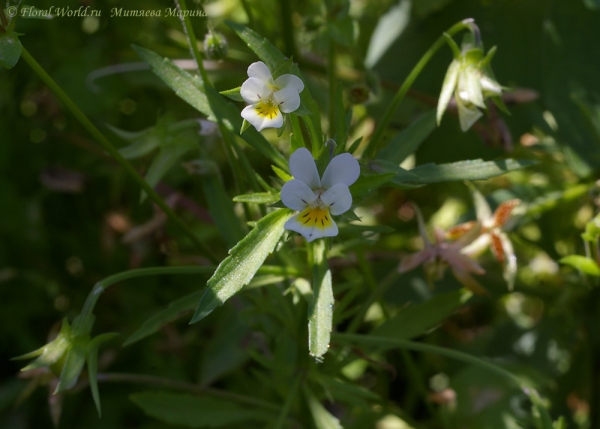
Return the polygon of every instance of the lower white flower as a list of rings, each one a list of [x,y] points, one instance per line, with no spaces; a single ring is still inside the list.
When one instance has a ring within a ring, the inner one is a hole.
[[[283,113],[291,113],[300,107],[300,98],[299,94],[305,88],[301,79],[294,75],[286,74],[280,76],[274,80],[270,71],[263,62],[255,62],[249,66],[248,71],[249,78],[241,85],[240,94],[249,105],[243,109],[240,115],[259,131],[265,128],[280,128],[283,124]]]
[[[338,228],[331,215],[341,215],[349,210],[352,204],[352,197],[348,187],[356,181],[360,174],[360,167],[356,159],[349,153],[340,154],[333,158],[320,179],[315,162],[309,151],[305,148],[300,148],[291,155],[289,163],[290,169],[294,179],[285,183],[281,191],[281,199],[284,205],[299,212],[288,220],[284,226],[286,229],[300,233],[310,242],[319,238],[337,236]]]

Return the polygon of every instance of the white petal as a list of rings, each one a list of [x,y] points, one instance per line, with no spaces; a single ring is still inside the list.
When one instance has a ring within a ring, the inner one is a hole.
[[[466,102],[471,103],[478,107],[485,108],[482,92],[479,71],[473,67],[468,67],[459,74],[457,86],[458,92],[461,98]]]
[[[297,232],[303,235],[308,242],[312,241],[319,238],[337,236],[339,231],[337,226],[335,222],[331,219],[331,224],[326,228],[319,228],[313,225],[307,226],[301,223],[298,218],[300,213],[293,216],[285,223],[284,227],[285,229]]]
[[[326,192],[321,195],[321,199],[325,205],[329,207],[331,215],[339,215],[349,210],[352,204],[352,197],[348,187],[344,184],[336,184],[327,190]]]
[[[271,93],[271,91],[267,85],[261,80],[257,78],[251,77],[246,80],[242,85],[240,90],[240,94],[245,101],[250,104],[255,104],[259,102],[264,99],[267,100]]]
[[[327,189],[336,184],[341,183],[349,186],[355,182],[360,175],[360,167],[357,160],[350,153],[343,153],[333,158],[327,167],[323,175],[321,183],[323,188]]]
[[[304,88],[304,84],[302,80],[298,77],[294,75],[290,74],[284,74],[277,78],[275,81],[276,86],[281,89],[288,88],[295,89],[298,93],[302,92]]]
[[[248,76],[252,78],[256,78],[262,81],[266,84],[272,84],[273,80],[272,75],[268,68],[263,62],[259,61],[260,62],[255,62],[250,65],[247,72]]]
[[[299,148],[291,155],[289,163],[290,171],[295,179],[299,180],[307,184],[309,188],[316,189],[321,187],[321,183],[314,159],[308,149],[304,148]]]
[[[284,205],[291,209],[300,211],[305,209],[310,204],[317,200],[318,196],[302,181],[293,179],[285,183],[281,190],[281,200]]]
[[[290,113],[298,109],[300,105],[300,97],[298,93],[295,89],[291,88],[285,88],[278,91],[273,94],[275,101],[279,106],[280,110],[284,113]]]
[[[457,104],[459,116],[459,119],[462,131],[465,132],[483,115],[481,111],[473,105],[469,107],[466,106],[460,97],[455,97]]]
[[[283,116],[279,110],[277,110],[275,115],[271,118],[265,116],[259,115],[256,109],[256,105],[250,105],[243,109],[240,115],[245,119],[259,131],[260,131],[266,128],[280,128],[283,124]]]

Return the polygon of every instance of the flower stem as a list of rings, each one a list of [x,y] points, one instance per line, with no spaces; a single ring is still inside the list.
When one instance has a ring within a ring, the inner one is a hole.
[[[22,49],[22,57],[42,80],[51,90],[78,121],[107,152],[114,158],[129,175],[142,189],[154,203],[158,205],[160,208],[181,231],[187,234],[197,248],[199,250],[213,262],[217,261],[211,250],[196,235],[174,212],[162,199],[154,190],[138,173],[135,169],[98,129],[41,66],[31,55],[24,46]]]
[[[211,395],[235,401],[240,403],[257,407],[274,412],[280,410],[280,406],[278,405],[243,395],[229,392],[223,390],[205,387],[195,384],[159,377],[139,374],[125,373],[99,373],[97,377],[98,381],[103,382],[131,383],[151,385],[161,387],[187,391],[196,394],[204,394]]]
[[[335,42],[330,38],[328,47],[327,68],[327,72],[329,91],[329,136],[332,138],[340,130],[334,130],[335,118],[335,107],[336,81],[335,60],[336,62],[335,49]],[[340,144],[345,145],[345,142],[337,142]]]
[[[211,274],[215,272],[216,267],[212,266],[174,266],[170,267],[154,267],[129,270],[109,276],[96,283],[91,292],[90,292],[78,317],[78,326],[86,327],[93,316],[94,307],[100,296],[108,287],[116,283],[133,278],[156,275],[173,274]],[[75,330],[75,321],[73,327]]]
[[[185,0],[175,0],[175,4],[181,13],[179,14],[184,31],[188,39],[190,50],[194,59],[196,60],[199,72],[206,87],[211,87],[211,85],[206,71],[203,65],[203,59],[198,47],[197,40],[187,12],[187,6]]]
[[[282,27],[284,44],[285,48],[285,52],[286,56],[291,57],[295,59],[298,57],[296,47],[293,30],[294,28],[293,23],[291,17],[292,17],[291,2],[290,0],[279,0],[280,7]]]
[[[391,102],[388,108],[385,112],[382,119],[377,125],[376,130],[369,142],[367,147],[364,152],[365,156],[371,158],[376,155],[380,141],[388,126],[398,106],[418,76],[433,56],[446,42],[446,34],[451,36],[463,30],[468,29],[470,30],[473,19],[466,19],[455,24],[437,39],[436,41],[425,53],[406,78]]]

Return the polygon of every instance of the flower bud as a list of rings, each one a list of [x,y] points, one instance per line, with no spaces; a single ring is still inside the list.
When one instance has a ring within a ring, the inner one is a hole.
[[[205,35],[204,42],[204,47],[205,55],[207,59],[216,60],[221,60],[225,58],[227,54],[228,48],[228,43],[226,38],[220,33],[212,31],[210,31]]]

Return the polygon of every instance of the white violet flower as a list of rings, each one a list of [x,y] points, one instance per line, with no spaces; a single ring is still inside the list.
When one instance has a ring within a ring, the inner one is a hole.
[[[240,115],[259,131],[265,128],[280,128],[283,124],[283,113],[290,113],[298,109],[300,105],[300,98],[299,93],[303,91],[304,85],[301,79],[291,74],[284,74],[274,80],[267,66],[262,62],[255,62],[249,66],[247,73],[249,77],[241,86],[240,95],[249,105],[243,109]]]
[[[345,153],[335,156],[328,165],[321,179],[319,177],[315,161],[309,151],[305,148],[299,148],[290,157],[289,166],[294,179],[285,183],[281,191],[281,199],[284,205],[299,212],[288,220],[284,226],[287,229],[302,234],[309,243],[317,238],[337,236],[338,228],[330,215],[340,215],[349,210],[352,204],[352,197],[348,187],[356,181],[360,174],[360,167],[357,160],[350,153]]]

